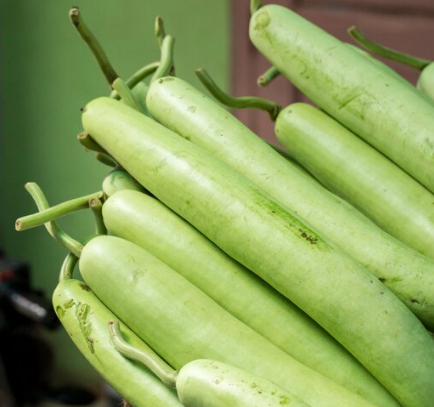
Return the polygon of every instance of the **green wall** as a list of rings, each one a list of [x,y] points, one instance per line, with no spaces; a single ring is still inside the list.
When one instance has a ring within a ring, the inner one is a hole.
[[[23,186],[30,180],[39,184],[52,204],[100,190],[102,179],[109,169],[96,161],[91,153],[85,153],[75,138],[80,129],[80,107],[93,98],[108,94],[108,87],[94,59],[70,23],[68,17],[69,8],[73,5],[79,6],[84,19],[99,39],[120,76],[126,78],[141,66],[159,59],[159,49],[153,33],[155,16],[160,15],[164,18],[166,31],[176,37],[175,51],[177,75],[201,87],[193,72],[198,67],[206,67],[220,85],[227,88],[229,80],[229,0],[191,0],[147,0],[109,1],[105,0],[77,1],[73,4],[62,0],[1,0],[0,5],[0,217],[0,246],[11,256],[26,260],[32,265],[34,286],[45,290],[49,297],[55,287],[59,268],[66,252],[51,239],[42,227],[19,233],[14,230],[14,221],[18,217],[35,212],[35,206]],[[76,352],[63,330],[59,329],[56,333],[48,335],[57,348],[57,365],[73,380],[77,377],[91,379],[94,374]],[[73,236],[81,240],[93,232],[92,216],[84,211],[71,217],[62,219],[60,224]]]

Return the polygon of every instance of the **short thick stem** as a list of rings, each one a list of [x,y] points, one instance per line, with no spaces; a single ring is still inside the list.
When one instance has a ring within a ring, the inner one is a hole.
[[[64,260],[64,261],[61,268],[59,278],[59,282],[71,279],[73,278],[73,273],[78,260],[78,257],[76,256],[72,253],[68,253]]]

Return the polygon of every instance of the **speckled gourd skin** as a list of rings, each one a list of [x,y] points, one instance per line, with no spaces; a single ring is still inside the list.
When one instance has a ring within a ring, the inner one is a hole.
[[[127,400],[135,407],[182,407],[175,392],[166,386],[146,368],[125,358],[113,346],[110,342],[108,328],[108,322],[117,318],[95,295],[86,284],[79,280],[72,279],[59,282],[53,294],[53,306],[62,324],[74,343],[83,355],[102,377]],[[140,349],[142,340],[123,324],[121,328],[124,337],[131,345]]]
[[[177,379],[177,391],[182,404],[186,407],[259,407],[310,407],[306,403],[283,389],[264,379],[232,366],[215,361],[207,360],[198,360],[191,362],[180,370]]]

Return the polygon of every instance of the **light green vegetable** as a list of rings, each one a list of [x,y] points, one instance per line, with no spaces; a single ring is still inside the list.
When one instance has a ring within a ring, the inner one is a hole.
[[[368,149],[365,143],[358,139],[354,141],[357,145],[352,152],[342,152],[335,157],[337,151],[336,144],[320,147],[324,149],[315,154],[307,149],[305,153],[314,161],[318,157],[325,154],[323,175],[335,171],[363,200],[358,207],[365,213],[369,208],[377,212],[374,220],[379,221],[382,226],[386,221],[391,225],[387,230],[397,238],[386,233],[352,206],[329,192],[316,181],[273,151],[268,145],[228,112],[186,82],[178,78],[174,78],[169,81],[162,81],[151,84],[147,100],[149,108],[154,118],[184,138],[200,146],[241,173],[311,225],[319,232],[370,270],[393,291],[429,326],[434,327],[434,302],[431,279],[434,274],[434,262],[403,244],[398,238],[427,255],[434,257],[434,218],[432,218],[434,197],[428,191],[379,153],[371,153],[381,161],[385,161],[387,171],[382,171],[371,162],[364,164],[370,177],[362,175],[360,148]],[[290,141],[293,129],[284,121],[289,121],[290,108],[286,108],[277,115],[276,127],[278,139],[291,150]],[[323,124],[314,118],[320,115],[329,118],[319,111],[316,116],[305,118],[310,134],[305,137],[320,137],[319,133],[323,130]],[[339,168],[335,164],[344,160],[350,164],[359,163],[356,169],[364,184],[363,190],[357,186],[355,176],[350,176],[348,170]],[[396,177],[396,172],[409,186],[406,200]],[[391,210],[393,203],[405,218],[397,223],[396,212]],[[382,192],[384,185],[393,185],[393,191]],[[382,201],[374,199],[375,193],[381,193]],[[424,212],[417,209],[424,201]],[[370,184],[377,187],[376,192],[370,190]],[[414,199],[418,195],[421,199]]]
[[[116,192],[120,190],[125,190],[125,189],[138,191],[143,192],[145,191],[143,187],[129,174],[125,171],[119,170],[114,170],[107,175],[103,180],[102,189],[105,195],[110,196]]]
[[[289,9],[275,5],[268,5],[259,9],[252,17],[250,23],[250,37],[253,43],[268,60],[299,89],[318,106],[391,159],[430,190],[434,192],[434,110],[432,104],[414,87],[380,69],[362,55]]]
[[[306,104],[297,103],[289,106],[282,111],[276,123],[276,134],[279,140],[288,150],[292,156],[330,190],[348,201],[372,219],[385,230],[410,246],[433,259],[434,255],[434,196],[401,169],[332,118],[314,107]],[[419,256],[412,255],[408,252],[409,271],[402,268],[384,268],[379,276],[429,328],[434,329],[434,262]],[[377,253],[381,256],[381,248]]]
[[[108,383],[135,407],[182,407],[175,392],[165,386],[146,368],[140,365],[131,363],[121,356],[111,345],[107,328],[107,321],[116,317],[94,294],[88,286],[81,281],[73,279],[61,279],[53,294],[53,306],[63,326],[79,350],[89,362]],[[143,349],[144,345],[140,338],[125,326],[121,326],[125,340],[133,346]]]
[[[383,400],[385,405],[392,404],[389,393],[341,346],[333,338],[297,307],[248,270],[228,256],[193,227],[157,200],[136,191],[125,190],[117,192],[106,201],[103,207],[103,218],[110,234],[126,239],[142,247],[178,272],[212,298],[230,313],[249,326],[290,355],[307,366],[371,401]]]
[[[168,386],[176,389],[182,404],[186,407],[277,407],[284,405],[290,407],[309,407],[305,402],[269,381],[232,366],[216,361],[203,359],[190,362],[184,366],[177,372],[169,366],[149,348],[147,351],[133,347],[123,339],[119,324],[115,321],[110,321],[109,326],[112,344],[123,355],[147,366]]]
[[[265,280],[297,305],[327,330],[357,358],[406,407],[428,407],[434,398],[434,387],[430,385],[434,377],[434,343],[422,324],[401,301],[361,265],[335,249],[309,227],[284,209],[267,194],[203,150],[143,115],[109,98],[98,98],[85,107],[82,119],[85,130],[124,166],[126,170],[160,200],[183,217],[231,256]],[[299,396],[312,404],[307,398]]]
[[[220,361],[248,371],[271,381],[304,400],[313,407],[332,407],[342,404],[346,404],[356,407],[373,407],[369,402],[305,366],[288,355],[226,311],[200,290],[168,266],[138,246],[122,239],[111,236],[97,236],[86,244],[80,257],[79,264],[80,271],[84,279],[101,301],[171,366],[177,369],[194,360],[204,358]]]

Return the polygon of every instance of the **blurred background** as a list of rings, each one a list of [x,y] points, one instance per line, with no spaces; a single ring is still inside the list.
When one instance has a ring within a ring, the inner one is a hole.
[[[250,43],[248,38],[249,0],[182,0],[77,1],[73,4],[62,0],[1,0],[0,5],[0,247],[7,262],[3,264],[3,271],[26,269],[27,286],[41,294],[48,304],[58,278],[58,272],[66,251],[52,240],[42,227],[19,233],[14,230],[14,222],[19,217],[36,211],[34,203],[24,189],[25,182],[34,181],[39,184],[52,205],[100,190],[102,179],[111,170],[95,160],[93,154],[85,152],[75,138],[81,130],[80,108],[93,98],[109,94],[109,88],[93,57],[69,21],[68,12],[72,6],[79,6],[84,20],[101,42],[118,73],[125,79],[142,66],[159,59],[159,48],[154,35],[154,22],[157,14],[163,18],[167,32],[176,37],[175,56],[177,75],[203,89],[193,72],[196,68],[205,67],[219,85],[237,95],[261,95],[285,105],[304,98],[286,79],[279,78],[266,88],[258,88],[256,80],[269,66]],[[434,50],[431,44],[434,37],[434,3],[430,0],[281,0],[274,2],[290,7],[341,39],[352,43],[345,30],[355,24],[369,37],[391,47],[428,59],[434,59]],[[8,348],[14,343],[24,348],[28,342],[15,340],[3,341],[8,323],[0,308],[0,351],[10,356],[22,384],[31,379],[23,376],[22,372],[34,363],[44,366],[45,378],[53,387],[65,385],[83,386],[97,392],[102,389],[99,377],[81,356],[62,328],[35,327],[40,347],[27,348],[28,352]],[[248,110],[234,113],[262,137],[274,142],[273,126],[265,113]],[[61,224],[74,238],[83,239],[93,232],[92,216],[86,210],[61,220]],[[417,71],[392,63],[393,67],[415,84],[418,75]],[[9,373],[0,370],[0,391]],[[0,272],[0,289],[5,284],[7,274]],[[19,330],[18,338],[24,337]]]

